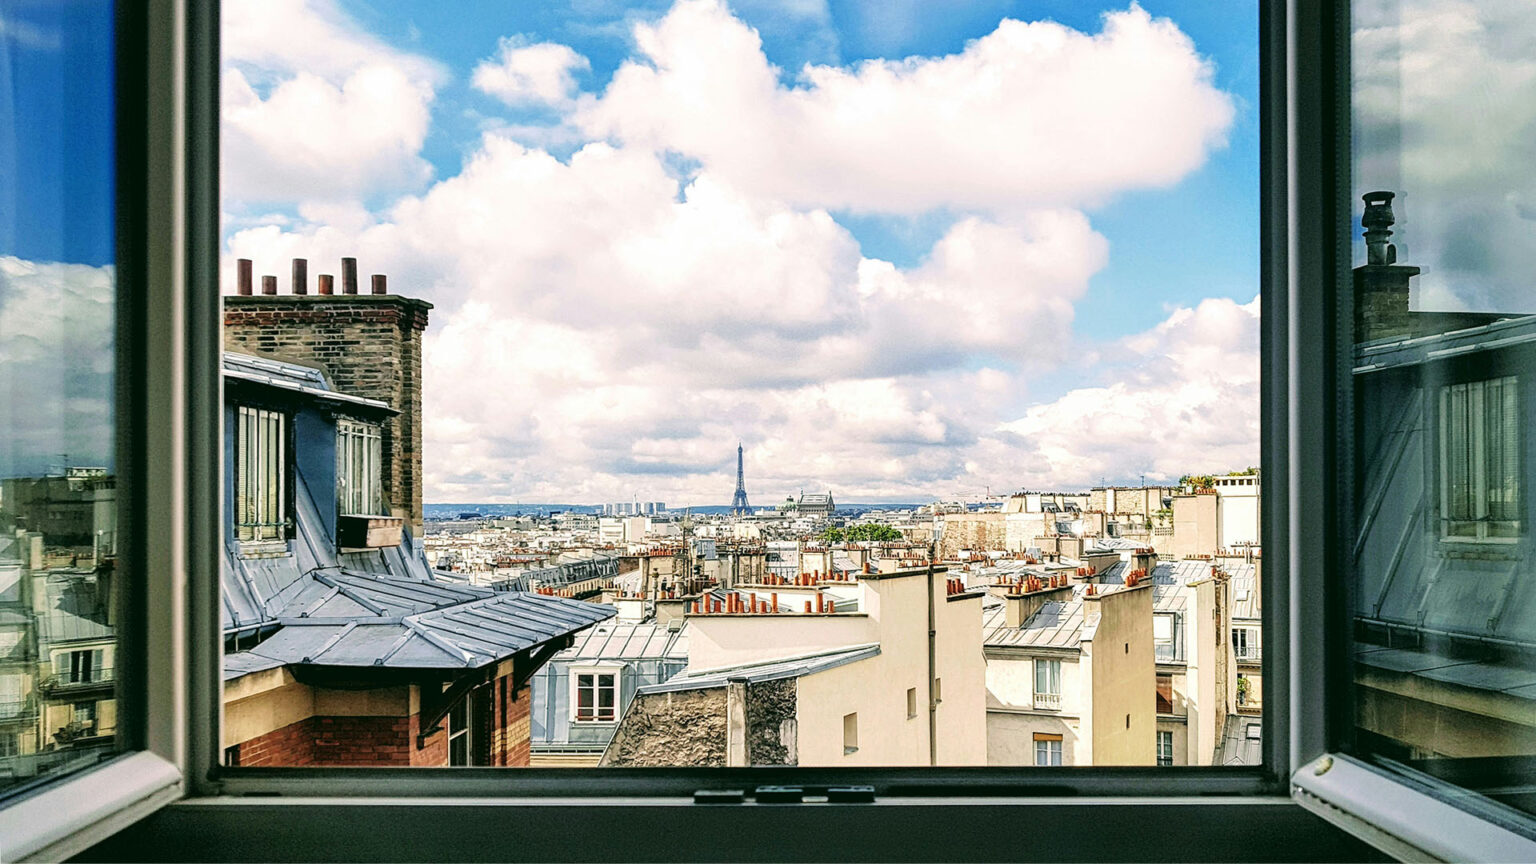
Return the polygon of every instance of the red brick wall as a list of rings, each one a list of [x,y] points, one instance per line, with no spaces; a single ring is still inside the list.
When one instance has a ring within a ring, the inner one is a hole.
[[[407,736],[410,725],[406,718],[382,716],[323,716],[307,718],[239,744],[239,764],[244,767],[343,766],[403,766],[411,764],[409,751],[413,742]]]
[[[530,717],[531,689],[526,685],[520,690],[512,691],[509,677],[505,676],[495,680],[490,689],[493,701],[491,746],[490,750],[491,764],[495,766],[528,767],[531,759],[531,736]]]
[[[322,365],[340,390],[355,395],[382,400],[401,412],[383,425],[382,445],[387,456],[382,471],[386,497],[395,506],[394,515],[404,515],[418,538],[422,528],[421,332],[427,327],[429,302],[395,295],[310,295],[233,295],[224,297],[224,347],[229,350]]]
[[[445,720],[442,724],[442,730],[434,734],[424,742],[425,746],[419,749],[415,746],[419,732],[421,719],[420,714],[412,714],[407,721],[410,735],[409,764],[414,767],[446,767],[449,762],[448,737]]]

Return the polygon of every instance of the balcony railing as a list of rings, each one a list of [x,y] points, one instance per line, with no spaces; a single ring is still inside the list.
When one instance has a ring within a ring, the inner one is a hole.
[[[90,670],[89,674],[75,675],[68,673],[56,673],[41,680],[38,685],[38,689],[45,693],[80,690],[96,687],[109,686],[115,681],[114,670],[111,666]]]
[[[1250,647],[1245,649],[1240,649],[1235,652],[1237,662],[1247,664],[1259,664],[1261,661],[1261,649],[1258,647]]]
[[[1061,706],[1061,697],[1059,693],[1034,693],[1034,708],[1037,710],[1060,710]]]
[[[0,701],[0,721],[7,721],[31,717],[35,717],[35,707],[30,699],[12,700]]]

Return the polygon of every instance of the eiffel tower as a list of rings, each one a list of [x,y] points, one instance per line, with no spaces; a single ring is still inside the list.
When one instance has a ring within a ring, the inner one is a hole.
[[[747,515],[749,511],[749,506],[744,483],[743,460],[743,449],[739,441],[738,446],[738,463],[737,482],[732,505],[732,512],[736,515]]]

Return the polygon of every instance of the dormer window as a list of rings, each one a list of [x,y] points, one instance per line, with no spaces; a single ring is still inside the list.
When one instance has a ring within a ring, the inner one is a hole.
[[[1452,539],[1499,540],[1518,537],[1520,525],[1520,486],[1521,472],[1519,444],[1520,424],[1516,377],[1506,377],[1440,387],[1440,497],[1443,537]]]
[[[376,425],[343,419],[338,422],[337,457],[337,492],[340,515],[387,515],[382,492],[381,465],[382,461],[381,428]]]
[[[236,467],[236,537],[243,542],[284,540],[288,537],[289,517],[288,496],[287,417],[278,411],[239,405],[237,412]]]

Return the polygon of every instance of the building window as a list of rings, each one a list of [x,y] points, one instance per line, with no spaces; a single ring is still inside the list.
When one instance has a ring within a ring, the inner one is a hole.
[[[238,424],[236,444],[236,534],[240,541],[278,540],[287,538],[287,459],[286,436],[287,418],[279,412],[240,405],[238,409]]]
[[[1177,619],[1174,614],[1155,614],[1153,618],[1154,650],[1155,660],[1161,662],[1171,662],[1181,659],[1182,652],[1178,650],[1177,636],[1178,632]]]
[[[917,715],[917,692],[916,688],[908,688],[906,695],[907,709],[907,719],[914,719]]]
[[[1440,387],[1440,501],[1443,537],[1470,539],[1500,539],[1517,537],[1520,524],[1520,470],[1517,380],[1513,376]]]
[[[1058,710],[1061,706],[1061,661],[1036,659],[1034,663],[1035,682],[1034,687],[1034,706],[1038,709]]]
[[[1232,633],[1232,639],[1235,656],[1239,661],[1256,661],[1260,659],[1260,638],[1256,629],[1249,627],[1234,627]]]
[[[1035,765],[1040,767],[1059,766],[1063,765],[1063,738],[1061,734],[1039,733],[1034,733]]]
[[[338,422],[337,469],[338,504],[341,515],[386,515],[382,491],[382,439],[380,426],[343,419]]]
[[[73,724],[84,733],[94,731],[97,715],[97,704],[93,702],[74,703],[73,708]]]
[[[1168,674],[1156,674],[1156,713],[1161,714],[1173,714],[1172,689],[1172,676]]]
[[[579,722],[613,722],[617,721],[618,687],[619,675],[617,670],[607,671],[582,670],[575,673],[574,721]]]
[[[0,734],[0,758],[7,758],[19,755],[19,750],[18,735],[14,733]]]
[[[70,683],[87,683],[104,680],[103,657],[103,649],[71,651],[71,664]]]
[[[240,745],[236,744],[225,748],[224,751],[223,765],[226,767],[239,767],[241,763],[240,758]]]
[[[448,712],[449,765],[455,767],[472,765],[472,742],[470,700],[472,694],[465,694]]]
[[[1173,733],[1169,731],[1158,731],[1156,735],[1157,757],[1157,765],[1161,767],[1172,766],[1174,762],[1173,751]]]
[[[843,719],[843,734],[844,754],[848,755],[858,751],[858,717],[856,712],[845,715]]]

